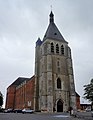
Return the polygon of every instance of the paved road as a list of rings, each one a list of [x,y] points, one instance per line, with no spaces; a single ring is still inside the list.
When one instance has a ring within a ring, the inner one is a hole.
[[[85,120],[93,120],[92,113],[90,112],[77,112],[77,118],[81,118]]]
[[[93,118],[90,116],[89,116],[86,118],[82,117],[82,116],[81,114],[83,113],[79,113],[80,114],[79,117],[81,115],[81,116],[81,117],[80,117],[75,118],[70,116],[69,114],[65,113],[52,113],[54,114],[40,113],[29,114],[15,113],[0,113],[0,120],[93,120]]]

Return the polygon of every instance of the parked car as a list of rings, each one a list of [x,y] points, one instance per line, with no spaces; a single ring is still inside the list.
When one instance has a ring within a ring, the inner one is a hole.
[[[9,108],[11,109],[7,109],[3,112],[8,113],[12,113],[13,111],[13,109]]]
[[[14,113],[22,113],[22,110],[20,109],[14,109]]]
[[[28,113],[33,113],[34,111],[34,110],[26,108],[25,107],[22,111],[23,114]]]
[[[4,109],[2,108],[0,108],[0,113],[3,113],[4,111]]]
[[[86,110],[85,108],[86,112],[90,112],[91,110],[91,108],[86,108]]]

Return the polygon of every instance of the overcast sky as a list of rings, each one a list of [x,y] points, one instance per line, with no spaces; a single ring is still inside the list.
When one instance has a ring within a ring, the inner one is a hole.
[[[0,0],[0,91],[2,92],[4,96],[4,100],[5,100],[6,90],[9,85],[19,77],[28,77],[28,78],[34,75],[35,43],[39,36],[42,40],[49,23],[49,16],[51,9],[51,4],[52,6],[52,10],[54,14],[55,23],[62,34],[71,47],[72,53],[74,72],[75,86],[76,90],[80,95],[82,98],[83,94],[83,85],[88,84],[93,77],[93,23],[93,0]]]

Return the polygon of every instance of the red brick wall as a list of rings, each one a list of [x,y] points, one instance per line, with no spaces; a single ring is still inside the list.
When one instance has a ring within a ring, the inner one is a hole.
[[[32,78],[32,79],[27,82],[26,87],[26,104],[27,102],[26,107],[28,107],[32,109],[34,108],[33,104],[34,106],[34,87],[35,81],[35,77]],[[31,106],[30,107],[30,105],[31,105]]]
[[[80,109],[80,97],[78,96],[76,96],[76,103],[77,109]]]
[[[16,92],[15,101],[15,109],[19,109],[20,108],[21,110],[22,106],[22,89],[20,85],[19,88],[16,88]]]
[[[34,95],[34,86],[35,80],[34,76],[28,81],[23,83],[16,88],[16,93],[15,102],[16,100],[15,104],[15,108],[18,109],[18,108],[21,109],[25,108],[29,108],[33,109],[34,105],[33,107],[34,101],[34,97],[33,99]],[[31,103],[31,107],[30,105]]]
[[[15,100],[15,86],[9,86],[7,89],[6,102],[6,106],[5,107],[6,109],[13,108],[14,108]]]
[[[15,87],[14,85],[9,86],[7,89],[6,102],[6,108],[5,106],[6,109],[10,108],[17,109],[29,108],[33,109],[34,108],[33,103],[34,105],[34,91],[35,77],[33,76],[32,78],[27,81],[26,81]]]

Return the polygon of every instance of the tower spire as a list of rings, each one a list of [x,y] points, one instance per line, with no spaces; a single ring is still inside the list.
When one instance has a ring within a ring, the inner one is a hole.
[[[54,15],[51,9],[50,18],[50,23],[54,23]]]
[[[52,9],[49,15],[49,25],[44,36],[43,40],[45,41],[47,39],[60,40],[67,43],[58,29],[54,22],[54,15],[52,11]]]

